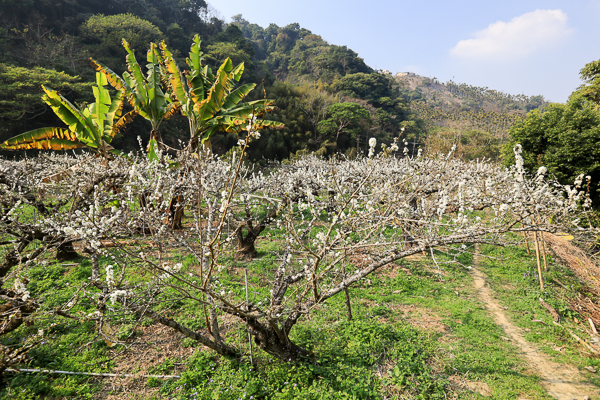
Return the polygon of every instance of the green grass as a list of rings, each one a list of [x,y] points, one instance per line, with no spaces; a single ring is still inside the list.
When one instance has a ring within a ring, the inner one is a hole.
[[[579,368],[591,383],[600,387],[600,378],[584,369],[584,367],[593,366],[600,370],[600,359],[591,357],[583,352],[587,350],[577,344],[566,329],[572,330],[581,337],[587,336],[580,325],[574,323],[574,319],[585,320],[582,316],[569,308],[562,295],[573,296],[581,284],[572,271],[550,256],[548,258],[548,271],[543,272],[545,287],[541,291],[537,271],[537,264],[534,251],[527,255],[525,248],[497,248],[487,247],[482,249],[486,254],[502,260],[485,259],[481,261],[482,270],[487,274],[499,300],[508,309],[506,311],[514,323],[525,330],[525,337],[527,341],[538,344],[540,349],[560,363],[570,363]],[[554,324],[551,314],[541,305],[540,297],[555,308],[562,317],[561,327]],[[552,280],[557,279],[572,290],[567,291]],[[546,323],[533,322],[533,320],[540,320]],[[562,351],[555,350],[565,345]]]
[[[550,399],[539,386],[539,378],[531,374],[513,345],[502,338],[504,334],[476,297],[471,276],[466,268],[455,264],[445,265],[441,276],[428,257],[415,261],[402,261],[350,289],[354,320],[349,322],[343,295],[335,297],[318,308],[292,331],[292,340],[315,353],[316,359],[298,363],[276,360],[254,348],[254,366],[246,360],[227,360],[198,346],[188,339],[181,340],[181,346],[193,348],[193,355],[184,361],[184,370],[179,380],[146,379],[145,386],[155,390],[153,398],[202,399],[368,399],[397,398],[432,399],[452,398],[476,399],[484,397],[459,385],[457,381],[480,382],[489,385],[494,399],[515,399],[521,395],[531,399]],[[495,258],[482,258],[478,261],[512,320],[519,326],[529,330],[527,339],[538,344],[559,362],[569,361],[580,367],[593,365],[600,369],[598,359],[586,358],[564,329],[554,326],[549,315],[539,302],[540,295],[570,320],[576,315],[559,300],[552,285],[542,294],[532,273],[536,262],[520,248],[495,248],[482,246],[481,251]],[[95,339],[93,322],[78,322],[41,316],[33,326],[24,327],[1,339],[4,344],[16,343],[44,328],[44,344],[31,351],[29,364],[22,367],[94,372],[112,371],[119,359],[110,358],[123,347],[109,348],[104,341]],[[47,376],[39,374],[20,374],[7,377],[7,386],[0,390],[0,397],[23,399],[93,398],[107,383],[102,379],[77,376]],[[66,302],[77,286],[91,277],[91,262],[81,258],[74,267],[50,262],[31,271],[29,288],[33,296],[41,292],[46,309]],[[277,236],[258,240],[259,257],[251,262],[235,261],[231,258],[222,260],[231,268],[220,279],[242,295],[243,267],[249,270],[251,295],[257,302],[268,295],[268,283],[262,276],[272,274],[276,262]],[[197,329],[205,327],[204,316],[196,303],[182,300],[168,306],[173,317]],[[157,374],[179,373],[175,359],[167,358],[146,373]],[[245,328],[240,325],[228,331],[227,339],[232,345],[247,346]],[[547,278],[558,277],[570,285],[574,277],[553,261]],[[420,324],[419,313],[412,315],[409,309],[428,314],[435,322],[437,329],[432,330]],[[93,303],[77,306],[82,313],[93,311]],[[465,266],[474,262],[468,254],[459,259]],[[193,263],[192,258],[180,258],[185,268]],[[564,353],[554,352],[553,345],[566,346]],[[530,322],[533,318],[548,321],[548,326]],[[134,326],[123,319],[123,333]],[[435,258],[443,262],[449,258],[437,252]],[[153,325],[152,321],[144,320],[142,326]],[[108,261],[101,259],[101,271]],[[600,384],[597,378],[591,377],[593,383]],[[114,393],[125,398],[128,393]]]

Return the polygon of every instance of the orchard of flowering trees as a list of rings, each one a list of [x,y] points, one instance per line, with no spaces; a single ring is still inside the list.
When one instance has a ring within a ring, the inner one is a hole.
[[[203,64],[199,37],[195,38],[187,62],[188,70],[182,72],[166,44],[151,46],[145,75],[127,43],[129,72],[120,77],[105,66],[91,62],[98,72],[93,103],[83,110],[74,106],[59,93],[45,87],[45,100],[67,127],[40,128],[9,139],[1,146],[8,149],[85,150],[68,154],[49,153],[0,162],[0,337],[11,337],[43,321],[87,323],[109,346],[134,342],[135,334],[123,335],[120,327],[151,320],[226,357],[243,357],[245,352],[229,335],[223,325],[242,324],[257,347],[282,361],[313,357],[312,351],[293,341],[293,329],[334,296],[344,296],[350,313],[352,300],[347,290],[373,273],[408,256],[440,250],[458,256],[468,246],[479,243],[503,245],[515,242],[514,234],[534,231],[587,233],[589,207],[589,178],[580,175],[573,186],[564,186],[547,178],[544,167],[532,176],[524,170],[520,144],[514,147],[516,164],[509,169],[481,160],[463,163],[450,154],[409,157],[405,141],[401,158],[391,156],[399,150],[397,142],[376,152],[376,138],[370,138],[368,157],[324,159],[310,155],[262,169],[245,161],[246,151],[260,140],[260,129],[281,126],[263,118],[271,108],[269,101],[240,102],[255,86],[251,84],[237,86],[244,68],[227,59],[215,73]],[[257,246],[266,234],[277,238],[273,251],[276,261],[260,275],[250,300],[247,279],[233,278],[231,260],[257,258]],[[72,263],[68,267],[86,278],[54,295],[55,288],[38,282],[40,265],[84,258],[92,260],[89,272]],[[150,146],[140,152],[125,154],[110,145],[112,139],[136,114],[151,121]],[[190,141],[177,151],[161,143],[160,123],[179,111],[189,121]],[[0,371],[23,362],[29,350],[41,343],[44,332],[1,344]],[[237,134],[237,149],[220,158],[209,151],[210,137],[223,131]],[[192,322],[178,312],[180,303],[192,304]],[[107,84],[121,92],[112,100]],[[133,109],[125,113],[125,102]]]
[[[484,161],[462,162],[449,155],[391,158],[389,149],[368,158],[327,160],[309,156],[261,171],[243,162],[243,153],[258,134],[241,139],[242,151],[222,159],[207,153],[183,153],[175,160],[164,154],[149,158],[144,152],[106,161],[86,154],[74,155],[43,154],[19,160],[2,160],[0,166],[1,242],[0,335],[9,335],[40,320],[94,322],[99,340],[124,344],[133,338],[119,339],[116,333],[125,321],[151,319],[225,356],[240,357],[243,350],[221,329],[225,320],[246,326],[256,346],[275,357],[287,360],[313,356],[311,352],[289,339],[295,326],[304,322],[317,307],[373,273],[407,256],[438,249],[459,255],[467,244],[482,243],[502,245],[515,241],[514,233],[537,231],[585,233],[588,204],[586,177],[581,177],[574,186],[564,187],[547,179],[542,168],[535,176],[524,172],[518,145],[515,149],[517,164],[508,169]],[[29,272],[39,264],[83,256],[93,261],[89,279],[68,291],[59,304],[42,300],[52,292],[41,292]],[[277,260],[263,277],[251,302],[242,282],[223,283],[231,267],[224,260],[256,256],[255,246],[268,231],[278,237]],[[27,351],[42,339],[35,336],[20,344],[2,347],[2,369],[22,362]],[[171,305],[183,299],[196,304],[196,317],[204,322],[201,328],[189,326]],[[178,213],[181,229],[173,229]]]

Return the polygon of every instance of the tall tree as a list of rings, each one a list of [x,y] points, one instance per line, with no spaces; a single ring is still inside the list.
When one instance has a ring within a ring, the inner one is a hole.
[[[580,96],[594,104],[595,109],[600,109],[600,60],[599,60],[588,63],[580,72],[580,76],[584,83],[573,95]]]
[[[127,54],[121,45],[123,37],[129,43],[131,48],[138,52],[146,47],[150,42],[159,42],[166,38],[160,29],[151,23],[132,14],[121,14],[107,16],[101,15],[95,15],[89,18],[80,28],[82,40],[88,47],[95,58],[104,64],[111,66],[114,71],[121,73],[127,69],[125,58]]]
[[[371,116],[368,110],[356,103],[345,102],[331,105],[328,110],[328,118],[319,122],[319,132],[324,135],[324,141],[335,144],[335,150],[343,152],[354,144],[361,133],[368,133],[371,122]]]

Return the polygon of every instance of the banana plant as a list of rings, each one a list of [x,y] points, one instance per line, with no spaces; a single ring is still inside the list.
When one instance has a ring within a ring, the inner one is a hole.
[[[147,55],[147,73],[145,77],[127,41],[123,39],[122,44],[128,54],[126,58],[129,72],[124,72],[122,78],[108,68],[90,58],[90,62],[95,70],[103,74],[111,85],[117,90],[125,92],[127,100],[137,113],[151,123],[152,129],[150,135],[150,142],[155,141],[160,149],[165,148],[159,130],[161,122],[168,119],[178,111],[178,105],[171,101],[170,97],[165,94],[161,79],[164,75],[162,69],[162,56],[155,44],[151,43]]]
[[[243,62],[234,68],[231,59],[227,58],[214,75],[211,68],[203,64],[203,54],[200,49],[202,43],[196,34],[189,55],[186,61],[190,71],[181,72],[172,54],[164,41],[160,45],[163,61],[167,71],[168,80],[174,101],[178,104],[181,113],[189,120],[190,132],[190,150],[194,151],[203,146],[210,146],[210,139],[213,134],[220,131],[227,132],[238,131],[242,125],[247,124],[252,115],[259,116],[274,109],[269,101],[263,100],[241,103],[242,99],[257,85],[245,84],[234,89],[235,84],[239,81],[244,70]],[[263,120],[255,121],[252,128],[282,128],[283,124],[272,121]]]
[[[64,150],[80,148],[88,148],[109,159],[113,157],[108,153],[120,155],[120,151],[113,148],[110,144],[115,135],[134,119],[136,112],[132,111],[123,115],[123,101],[126,94],[122,91],[118,97],[112,100],[109,91],[105,87],[108,83],[104,75],[97,72],[96,77],[96,84],[93,88],[95,102],[82,110],[78,109],[59,93],[42,85],[44,102],[49,105],[57,116],[66,124],[68,128],[49,127],[36,129],[13,137],[0,144],[1,148],[11,150],[29,149],[52,150]]]

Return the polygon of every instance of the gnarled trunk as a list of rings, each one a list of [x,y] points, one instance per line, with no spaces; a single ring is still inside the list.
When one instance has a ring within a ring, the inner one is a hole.
[[[300,359],[313,358],[313,354],[292,342],[285,334],[278,335],[277,331],[270,327],[266,327],[256,321],[250,320],[247,323],[250,328],[250,332],[252,335],[256,344],[264,351],[282,360],[291,361]]]
[[[275,208],[255,226],[253,222],[250,218],[240,223],[237,230],[238,246],[238,254],[243,258],[249,260],[257,256],[257,251],[255,247],[255,243],[260,234],[265,230],[268,225],[277,215],[277,209]],[[244,237],[244,227],[246,231],[246,235]]]
[[[246,236],[243,235],[242,229],[238,229],[238,254],[242,259],[249,260],[257,256],[257,251],[255,247],[255,242],[259,234],[254,230],[248,228]]]
[[[173,230],[182,229],[182,221],[184,214],[184,209],[183,202],[184,204],[184,199],[182,195],[175,195],[171,200],[167,210],[168,215],[164,222],[169,225]]]

